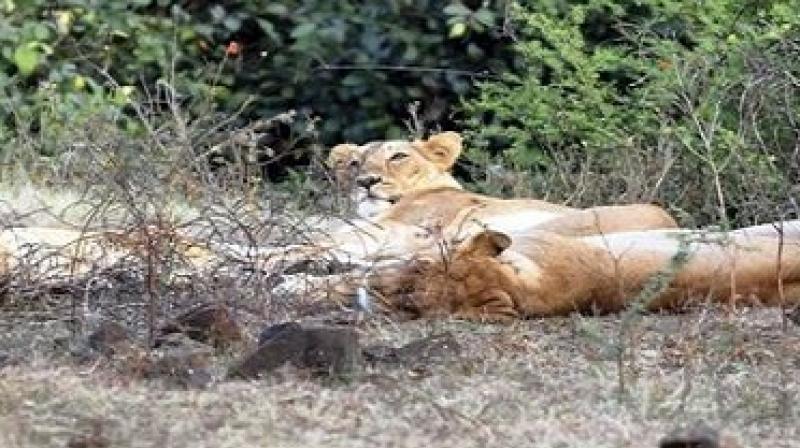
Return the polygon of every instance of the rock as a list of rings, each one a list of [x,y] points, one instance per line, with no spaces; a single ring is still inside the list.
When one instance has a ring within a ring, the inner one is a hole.
[[[4,352],[0,352],[0,369],[10,364],[10,356]]]
[[[106,448],[111,446],[109,439],[101,435],[85,434],[87,435],[75,435],[70,438],[67,443],[67,448]]]
[[[148,352],[132,338],[125,327],[111,320],[101,320],[96,329],[85,338],[79,338],[71,344],[69,352],[76,361],[83,364],[97,362],[101,356],[107,358],[109,365],[114,367],[122,375],[134,377],[140,377],[142,373],[149,365]]]
[[[450,331],[416,340],[398,348],[381,345],[372,346],[364,349],[364,356],[367,361],[395,364],[402,364],[410,367],[446,361],[461,354],[461,346]]]
[[[295,322],[287,322],[268,326],[259,334],[258,341],[259,346],[264,344],[270,340],[275,338],[281,334],[287,332],[297,332],[302,331],[301,325]]]
[[[139,352],[140,350],[130,335],[125,327],[113,321],[107,320],[101,320],[97,329],[88,335],[87,341],[90,348],[108,357],[119,356],[125,356],[134,352]]]
[[[345,378],[353,376],[361,367],[361,350],[356,332],[352,328],[318,327],[305,328],[295,323],[283,323],[266,328],[259,337],[260,343],[258,347],[232,366],[229,370],[228,376],[232,378],[255,378],[267,374],[288,363],[317,375]]]
[[[183,334],[177,333],[165,336],[161,341],[159,348],[154,350],[150,353],[148,366],[144,370],[145,377],[166,379],[168,383],[183,387],[205,387],[212,379],[209,368],[214,351],[212,347],[194,340]]]
[[[788,312],[787,312],[786,316],[790,321],[799,326],[800,326],[800,306],[798,306]]]
[[[421,361],[426,363],[431,362],[441,361],[458,356],[461,352],[461,347],[454,336],[449,332],[445,332],[437,335],[433,335],[428,337],[413,341],[401,347],[397,351],[398,357],[402,359]]]
[[[74,360],[80,364],[87,364],[98,361],[98,359],[101,355],[98,351],[93,349],[89,344],[87,340],[77,340],[69,347],[69,353]]]
[[[402,362],[398,354],[398,348],[385,345],[372,345],[374,346],[365,347],[362,354],[365,360],[372,363],[383,363],[398,364]]]
[[[67,448],[106,448],[111,446],[110,440],[102,434],[103,430],[103,423],[100,419],[91,421],[89,430],[82,434],[73,435],[68,441],[66,445]]]
[[[738,448],[741,446],[737,442],[730,437],[725,436],[721,436],[719,432],[704,423],[700,422],[687,426],[678,428],[663,438],[659,442],[659,448]]]
[[[158,347],[166,335],[177,333],[182,333],[195,340],[212,344],[216,347],[224,347],[243,340],[243,331],[228,307],[222,304],[202,304],[183,313],[161,326],[153,346]]]

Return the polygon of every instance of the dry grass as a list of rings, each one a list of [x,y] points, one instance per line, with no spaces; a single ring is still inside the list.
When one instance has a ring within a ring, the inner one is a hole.
[[[64,291],[0,291],[0,447],[62,447],[75,435],[99,431],[114,447],[373,446],[427,446],[648,447],[677,424],[702,419],[742,440],[745,446],[799,447],[800,328],[786,321],[777,309],[741,311],[731,317],[711,309],[676,315],[581,317],[521,321],[509,327],[445,321],[393,321],[381,316],[355,316],[332,305],[272,294],[273,277],[243,270],[234,278],[200,274],[177,279],[147,275],[146,257],[132,260],[129,275],[107,279],[108,283],[77,283]],[[250,179],[246,165],[231,164],[228,178],[221,182],[199,153],[225,147],[234,155],[253,149],[258,139],[242,142],[236,129],[209,134],[207,122],[185,123],[176,118],[173,124],[157,127],[141,141],[134,142],[102,125],[64,141],[73,161],[63,178],[48,179],[61,193],[42,193],[28,187],[0,187],[0,224],[54,224],[66,216],[78,223],[90,216],[92,225],[115,224],[131,229],[155,222],[197,230],[197,234],[222,242],[303,241],[302,219],[287,227],[289,211],[306,212],[287,201],[285,192],[265,191]],[[227,303],[253,338],[263,326],[289,319],[347,323],[356,327],[364,345],[382,343],[396,346],[420,337],[450,331],[461,341],[462,351],[450,359],[424,361],[414,366],[374,365],[347,383],[328,383],[288,370],[275,377],[253,382],[222,380],[233,353],[223,354],[214,359],[214,381],[203,390],[177,390],[155,380],[133,380],[104,365],[79,364],[69,352],[87,329],[74,322],[84,310],[125,323],[144,342],[154,323],[197,301]],[[70,194],[69,183],[85,194]],[[318,189],[329,197],[332,189]]]
[[[228,281],[199,276],[159,284],[157,295],[148,299],[142,278],[134,276],[103,286],[76,285],[77,296],[67,292],[8,296],[0,309],[0,447],[63,447],[73,436],[99,431],[114,447],[367,446],[437,446],[638,447],[655,446],[659,438],[677,425],[702,419],[741,440],[745,446],[799,447],[800,327],[783,320],[780,309],[745,309],[731,316],[712,309],[677,315],[578,317],[522,321],[510,326],[482,325],[452,321],[395,321],[382,316],[359,316],[329,304],[271,295],[269,279],[250,273]],[[130,379],[107,365],[79,364],[69,351],[86,330],[70,321],[84,303],[101,316],[124,322],[144,342],[150,326],[148,300],[155,299],[158,320],[200,300],[229,303],[253,339],[263,326],[289,319],[355,325],[365,346],[377,343],[397,346],[420,337],[450,331],[461,341],[462,352],[448,359],[421,360],[416,366],[368,365],[364,372],[349,382],[331,384],[288,369],[274,377],[254,382],[230,381],[222,379],[234,353],[224,353],[214,359],[212,384],[201,390],[176,390],[156,380]],[[620,337],[623,318],[627,328]]]
[[[67,188],[41,188],[28,181],[0,183],[0,225],[9,226],[31,226],[80,227],[85,221],[87,216],[98,206],[86,198],[85,193]],[[199,212],[196,207],[191,206],[178,198],[173,198],[167,206],[180,221],[190,221],[198,218]],[[120,213],[113,218],[121,219]]]
[[[671,316],[647,316],[639,318],[623,342],[625,393],[620,394],[617,364],[619,317],[578,317],[523,321],[511,326],[478,325],[461,322],[363,320],[357,325],[363,342],[397,345],[421,336],[450,330],[462,343],[462,352],[455,357],[412,368],[372,366],[348,384],[328,384],[288,370],[276,377],[254,382],[226,382],[219,379],[205,390],[171,390],[153,381],[129,381],[102,368],[75,365],[58,349],[53,349],[53,338],[68,331],[58,321],[2,320],[0,351],[23,357],[22,363],[0,369],[0,443],[4,446],[63,446],[70,437],[98,424],[114,446],[226,447],[251,446],[540,446],[655,447],[660,436],[680,423],[702,419],[743,441],[745,446],[800,447],[797,400],[800,393],[800,332],[796,325],[783,330],[779,310],[744,310],[732,317],[710,310]],[[221,376],[227,358],[219,358],[216,373]],[[249,330],[258,331],[255,319]],[[315,317],[326,319],[324,311]]]
[[[413,366],[368,365],[364,372],[349,382],[331,384],[288,369],[277,376],[252,383],[222,379],[234,353],[225,353],[214,359],[212,384],[201,390],[176,390],[156,380],[132,379],[105,365],[79,364],[69,351],[86,329],[70,324],[75,311],[86,301],[95,313],[126,323],[143,342],[147,337],[149,322],[147,288],[136,275],[102,287],[77,286],[78,297],[63,292],[9,297],[0,309],[0,447],[63,447],[73,436],[99,431],[114,447],[367,446],[435,446],[640,447],[655,446],[659,438],[679,424],[701,419],[742,441],[745,446],[800,447],[800,409],[796,404],[800,394],[800,327],[784,319],[779,309],[746,309],[731,315],[712,309],[676,315],[577,317],[521,321],[511,326],[482,325],[452,321],[394,321],[383,316],[359,316],[329,304],[271,295],[269,279],[251,274],[223,282],[199,275],[159,286],[155,314],[160,320],[197,301],[222,301],[233,307],[252,340],[263,326],[288,319],[355,325],[364,345],[379,343],[397,346],[420,337],[450,331],[461,341],[462,351],[450,359],[425,361]]]

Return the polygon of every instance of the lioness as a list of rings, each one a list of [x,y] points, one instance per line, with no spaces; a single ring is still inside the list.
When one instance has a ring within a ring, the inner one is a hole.
[[[205,266],[217,258],[208,248],[175,231],[159,230],[154,227],[147,227],[133,231],[112,230],[90,231],[49,227],[11,227],[0,229],[0,275],[5,275],[18,268],[28,271],[32,269],[42,275],[55,278],[84,274],[95,268],[107,268],[131,255],[141,258],[146,257],[149,250],[154,255],[163,256],[167,255],[195,267]]]
[[[281,249],[272,253],[282,252],[295,258],[314,256],[326,250],[357,260],[394,256],[402,257],[431,244],[430,229],[449,236],[464,233],[464,224],[469,223],[474,230],[486,227],[508,232],[530,229],[546,230],[565,235],[589,235],[632,230],[670,228],[678,227],[673,218],[660,207],[648,204],[596,207],[583,210],[534,199],[500,199],[463,190],[449,172],[462,151],[462,139],[456,132],[443,132],[424,140],[404,141],[398,140],[374,142],[360,146],[349,144],[338,145],[332,149],[328,161],[340,183],[354,191],[354,199],[359,202],[359,210],[370,217],[351,226],[344,227],[324,237],[318,238],[311,245]]]
[[[268,272],[273,272],[276,266],[330,256],[341,262],[367,266],[377,261],[395,259],[409,259],[417,254],[437,251],[437,241],[464,237],[488,228],[515,233],[533,230],[549,231],[555,234],[572,236],[605,234],[625,230],[672,228],[676,227],[675,221],[661,208],[647,204],[595,207],[582,211],[544,202],[532,210],[529,205],[535,200],[506,200],[493,198],[450,188],[418,191],[405,196],[375,219],[355,222],[343,229],[317,238],[308,244],[275,248],[259,252],[256,265]]]
[[[406,194],[418,191],[446,187],[461,189],[461,185],[451,174],[451,170],[462,151],[462,140],[460,135],[454,132],[445,132],[431,136],[426,140],[395,140],[371,142],[364,145],[342,144],[333,147],[327,160],[328,167],[333,170],[335,179],[352,197],[357,206],[358,215],[365,218],[377,216]]]
[[[693,300],[731,301],[775,305],[783,301],[800,304],[800,221],[785,222],[783,239],[771,224],[729,232],[703,232],[683,230],[657,230],[584,237],[567,237],[549,232],[537,231],[511,237],[504,233],[488,230],[472,236],[448,255],[424,259],[374,275],[370,285],[394,306],[424,316],[449,315],[469,319],[500,321],[519,317],[564,315],[574,311],[614,312],[639,299],[646,310],[677,309]]]
[[[423,140],[406,141],[398,140],[372,142],[361,146],[350,144],[337,145],[332,149],[327,162],[342,185],[349,187],[362,215],[378,223],[390,221],[421,225],[420,219],[439,220],[438,225],[449,225],[455,215],[469,208],[473,210],[471,219],[490,224],[498,230],[505,230],[506,226],[527,228],[552,219],[563,217],[582,210],[535,199],[500,199],[463,191],[461,185],[451,175],[451,170],[462,151],[462,137],[456,132],[444,132]],[[590,230],[586,222],[561,231],[563,224],[552,229],[569,235],[572,229],[583,229],[580,233],[594,233],[659,228],[675,228],[677,223],[664,210],[652,205],[636,204],[631,206],[612,206],[587,209],[602,214],[605,224]],[[579,213],[574,216],[578,221],[588,215]],[[619,213],[612,224],[610,220],[615,212]]]

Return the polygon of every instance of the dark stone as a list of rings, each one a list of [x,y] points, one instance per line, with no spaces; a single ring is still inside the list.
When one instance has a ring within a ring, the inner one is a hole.
[[[86,340],[78,340],[69,348],[69,353],[76,362],[80,364],[86,364],[96,362],[101,355],[98,351],[93,349]]]
[[[183,313],[161,326],[154,342],[154,347],[160,346],[164,338],[168,335],[176,333],[181,333],[195,340],[212,344],[216,347],[223,347],[242,340],[243,334],[241,327],[233,317],[233,313],[227,306],[220,304],[202,304]]]
[[[426,362],[432,362],[441,361],[458,356],[461,352],[461,347],[454,336],[449,331],[441,334],[431,336],[413,341],[401,347],[397,350],[397,354],[400,359],[412,360]]]
[[[361,368],[361,351],[356,332],[351,328],[322,327],[304,328],[298,324],[284,323],[264,329],[259,338],[261,342],[257,348],[232,366],[229,370],[228,376],[232,378],[255,378],[267,374],[288,363],[317,375],[345,378],[352,376]]]
[[[259,346],[262,345],[270,340],[275,338],[286,332],[295,332],[302,331],[301,325],[295,322],[287,322],[278,324],[271,325],[263,329],[258,338],[258,342]]]
[[[363,349],[363,354],[365,361],[373,363],[382,363],[399,364],[401,361],[398,355],[398,348],[385,345],[373,345]]]
[[[800,305],[787,313],[786,317],[792,322],[796,325],[800,326]]]
[[[718,431],[703,423],[698,423],[688,426],[679,428],[662,438],[659,442],[659,448],[721,448],[724,446],[720,444],[720,436]]]
[[[96,435],[89,434],[85,435],[75,435],[70,438],[67,443],[67,448],[106,448],[111,446],[109,439],[101,435]]]
[[[450,331],[416,340],[398,348],[381,345],[372,346],[364,349],[364,356],[367,361],[375,363],[402,364],[407,366],[424,365],[446,361],[460,355],[462,348]]]
[[[10,364],[10,356],[4,352],[0,352],[0,368],[2,368]]]
[[[158,378],[165,379],[169,383],[177,386],[198,388],[207,385],[212,378],[208,370],[215,350],[208,345],[196,341],[182,334],[171,334],[163,338],[159,347],[151,352],[148,365],[145,370],[145,376],[149,378]]]
[[[136,345],[125,327],[113,321],[107,320],[102,320],[99,324],[98,328],[89,335],[87,341],[90,348],[99,352],[106,356],[125,355]]]
[[[103,420],[92,420],[88,429],[85,433],[73,435],[67,442],[66,447],[69,448],[106,448],[111,446],[110,440],[102,434],[103,430]]]

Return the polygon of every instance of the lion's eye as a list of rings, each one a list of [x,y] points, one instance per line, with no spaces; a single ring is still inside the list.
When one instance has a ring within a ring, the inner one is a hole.
[[[359,165],[359,161],[357,160],[351,160],[348,165],[352,168],[357,168]]]
[[[406,153],[403,153],[399,152],[394,154],[390,157],[390,161],[397,161],[402,160],[410,156]]]

